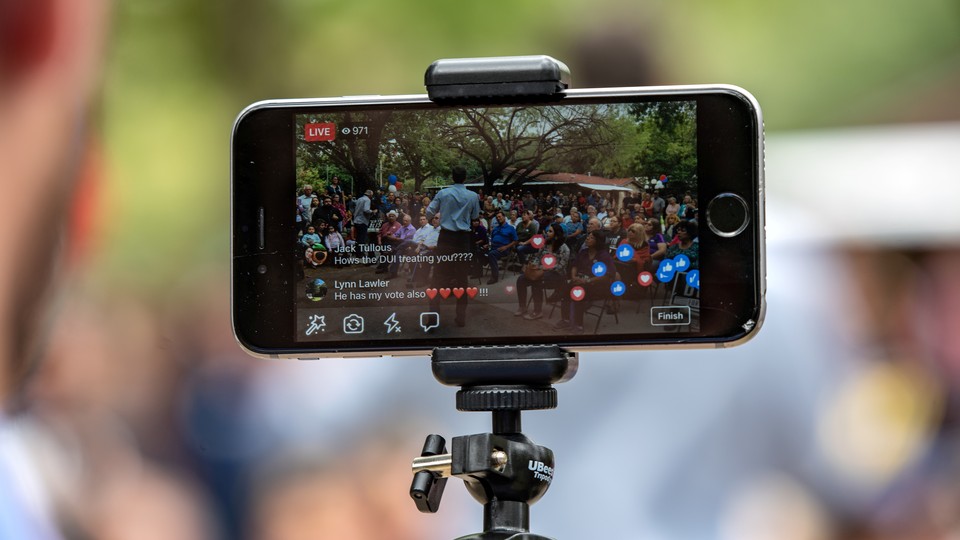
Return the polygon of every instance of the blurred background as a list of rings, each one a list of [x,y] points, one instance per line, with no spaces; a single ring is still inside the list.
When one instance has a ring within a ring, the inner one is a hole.
[[[402,2],[274,0],[118,0],[97,113],[97,159],[88,165],[81,192],[88,210],[73,220],[85,240],[50,262],[70,265],[46,357],[26,391],[25,458],[38,463],[72,538],[106,539],[198,538],[259,540],[448,538],[481,530],[481,507],[451,482],[440,515],[419,515],[407,495],[410,463],[429,431],[451,436],[488,430],[486,415],[454,412],[454,390],[435,383],[425,358],[266,362],[245,356],[232,337],[229,319],[229,138],[233,120],[244,106],[260,99],[421,92],[424,68],[437,58],[548,53],[570,65],[574,87],[727,82],[745,87],[762,103],[766,126],[769,305],[765,327],[756,340],[735,350],[583,354],[578,378],[561,386],[559,410],[525,414],[525,432],[557,453],[557,477],[548,495],[532,508],[534,532],[562,538],[733,539],[944,539],[960,537],[960,435],[956,427],[960,365],[960,186],[960,2],[953,0],[810,2],[709,1]]]

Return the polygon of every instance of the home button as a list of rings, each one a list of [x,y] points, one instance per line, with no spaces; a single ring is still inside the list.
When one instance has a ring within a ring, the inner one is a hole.
[[[706,214],[707,223],[711,231],[722,237],[735,237],[746,229],[750,220],[750,216],[747,203],[742,197],[733,193],[723,193],[713,198],[709,203]]]

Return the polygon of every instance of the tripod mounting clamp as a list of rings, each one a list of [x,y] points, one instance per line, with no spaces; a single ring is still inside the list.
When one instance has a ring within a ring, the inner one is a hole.
[[[429,97],[433,101],[515,101],[549,101],[563,99],[563,92],[570,86],[570,71],[565,64],[548,56],[526,56],[452,59],[437,60],[428,67],[424,78]]]

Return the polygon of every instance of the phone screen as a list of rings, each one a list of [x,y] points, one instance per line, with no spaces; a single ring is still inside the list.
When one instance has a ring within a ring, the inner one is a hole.
[[[423,350],[443,345],[551,343],[572,344],[673,344],[735,340],[750,332],[741,323],[757,320],[762,302],[762,231],[758,113],[727,95],[587,97],[547,104],[441,107],[431,102],[299,105],[261,109],[241,118],[234,142],[234,318],[238,336],[253,351]],[[712,202],[732,193],[744,201],[746,230],[720,235],[709,223]],[[260,221],[260,239],[252,233]]]

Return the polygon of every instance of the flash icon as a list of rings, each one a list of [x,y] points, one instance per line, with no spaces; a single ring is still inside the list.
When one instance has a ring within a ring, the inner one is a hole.
[[[394,311],[390,316],[384,323],[387,329],[387,334],[394,333],[401,333],[401,329],[400,324],[396,319],[396,314]]]

